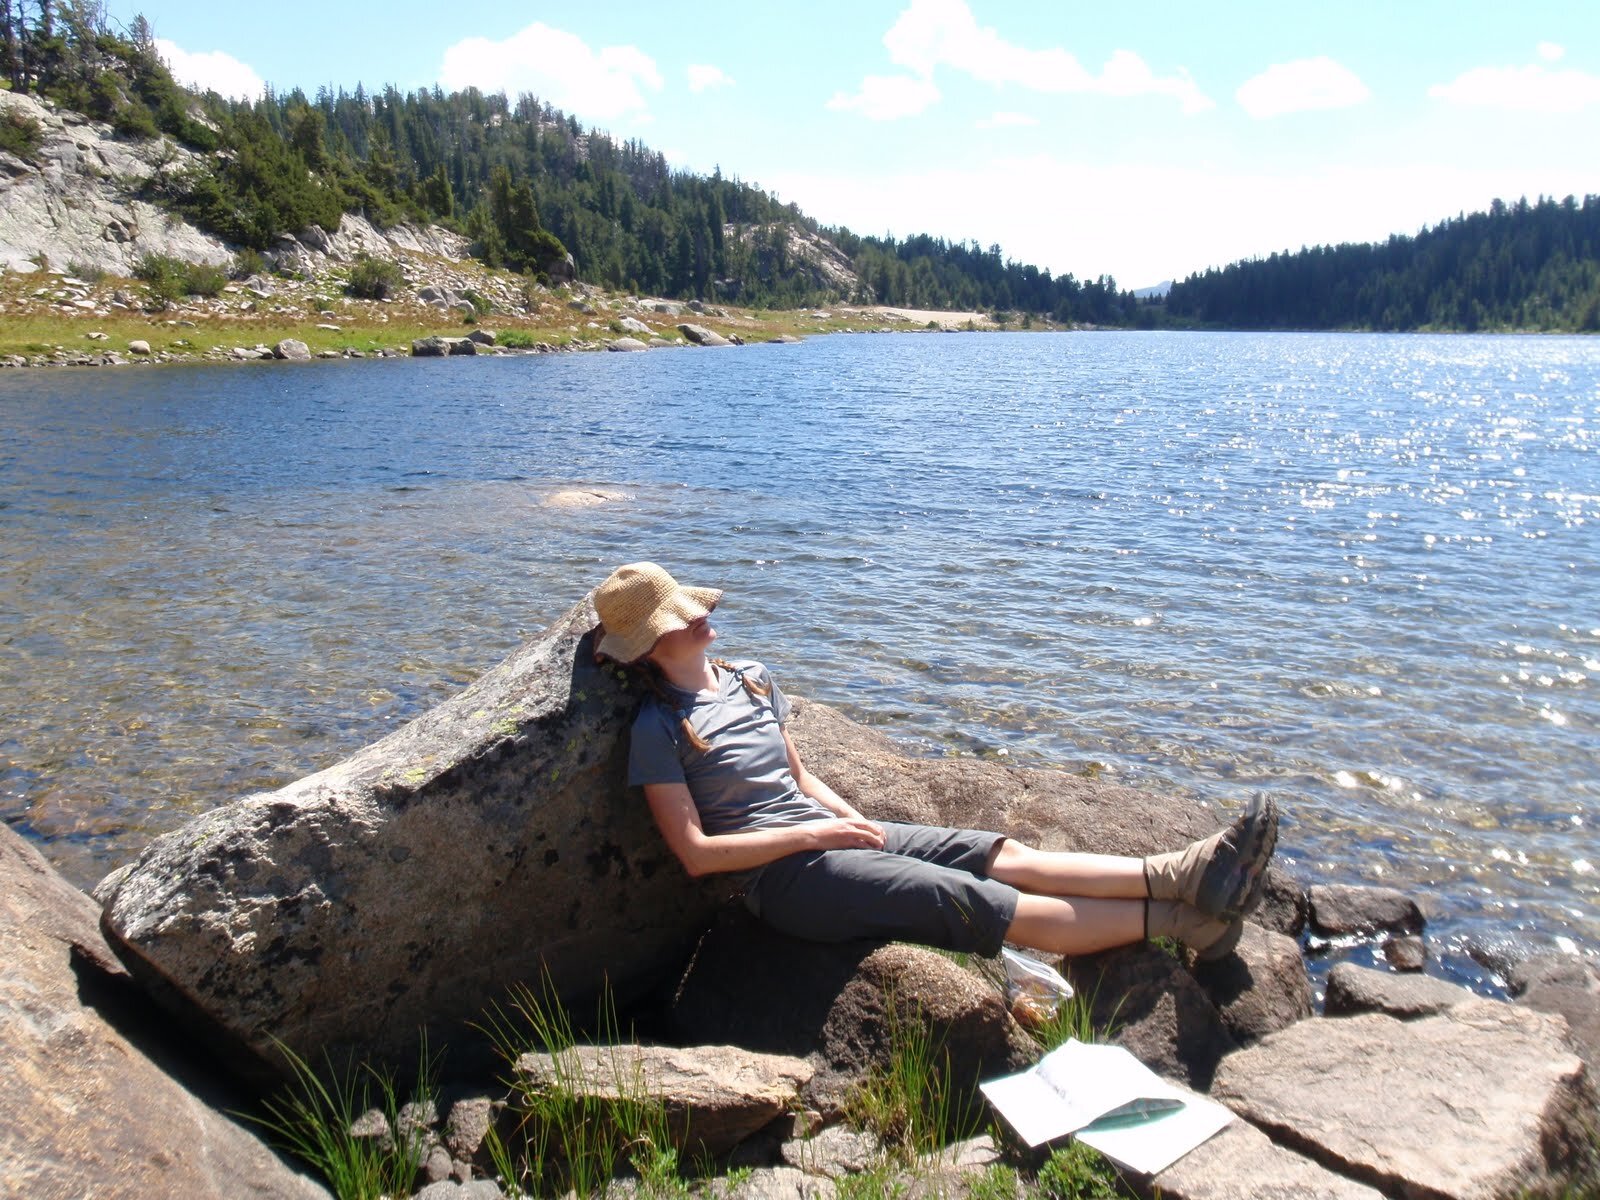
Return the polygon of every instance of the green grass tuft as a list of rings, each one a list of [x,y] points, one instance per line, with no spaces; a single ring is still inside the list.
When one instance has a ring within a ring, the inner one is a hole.
[[[494,1161],[503,1181],[534,1195],[576,1193],[578,1197],[605,1196],[620,1173],[630,1168],[638,1177],[644,1195],[676,1199],[689,1195],[680,1162],[681,1147],[676,1143],[662,1100],[651,1095],[639,1071],[620,1054],[610,1055],[608,1080],[618,1099],[598,1099],[588,1092],[574,1024],[547,977],[540,994],[523,984],[513,989],[505,1005],[492,1004],[480,1026],[509,1065],[526,1053],[539,1050],[551,1057],[554,1077],[538,1086],[520,1076],[507,1080],[518,1122],[514,1147],[500,1147]],[[622,1041],[608,991],[602,996],[597,1026],[602,1045],[617,1046]]]
[[[917,1005],[902,1013],[892,993],[885,999],[889,1049],[887,1065],[873,1070],[846,1098],[846,1116],[860,1127],[869,1130],[905,1158],[931,1153],[952,1141],[971,1136],[979,1129],[981,1109],[973,1092],[958,1089],[952,1077],[948,1052]]]
[[[368,1065],[339,1069],[328,1059],[321,1075],[283,1043],[277,1045],[289,1064],[292,1080],[282,1092],[263,1103],[264,1115],[242,1114],[263,1127],[274,1143],[305,1161],[321,1173],[339,1200],[379,1200],[383,1197],[410,1194],[420,1163],[427,1130],[401,1117],[402,1104],[392,1074]],[[435,1064],[429,1059],[424,1041],[413,1101],[427,1106],[433,1099]],[[376,1137],[353,1133],[356,1120],[375,1107],[382,1113],[387,1130]]]

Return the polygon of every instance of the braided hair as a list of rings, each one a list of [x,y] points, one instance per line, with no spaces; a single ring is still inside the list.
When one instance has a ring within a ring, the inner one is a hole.
[[[647,657],[629,665],[629,669],[636,675],[664,707],[679,713],[681,731],[688,742],[696,751],[703,752],[710,750],[710,745],[693,727],[687,710],[668,691],[669,686],[661,668]],[[771,695],[771,686],[759,682],[749,673],[722,658],[709,658],[708,663],[734,674],[751,697],[764,699]]]

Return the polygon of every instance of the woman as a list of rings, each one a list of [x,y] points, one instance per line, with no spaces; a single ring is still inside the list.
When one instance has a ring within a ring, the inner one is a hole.
[[[898,939],[993,956],[1005,941],[1056,954],[1080,955],[1163,935],[1179,939],[1205,958],[1223,957],[1239,940],[1244,916],[1259,903],[1278,828],[1275,805],[1259,797],[1230,827],[1181,851],[1145,858],[1036,850],[1001,834],[871,821],[807,770],[786,728],[791,705],[761,664],[708,658],[716,633],[708,619],[723,594],[717,589],[682,587],[660,565],[636,562],[619,568],[596,590],[595,605],[602,622],[599,653],[640,670],[651,690],[632,727],[629,784],[642,787],[662,837],[691,876],[740,872],[749,909],[774,928],[811,940]]]

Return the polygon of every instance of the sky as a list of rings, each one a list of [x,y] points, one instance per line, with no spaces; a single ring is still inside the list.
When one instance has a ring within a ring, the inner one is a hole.
[[[1124,287],[1143,287],[1237,260],[1310,245],[1385,239],[1505,198],[1600,194],[1600,4],[1589,0],[1395,0],[1305,4],[1227,0],[1125,4],[964,0],[816,0],[807,6],[709,0],[687,8],[614,0],[600,6],[480,0],[465,14],[411,0],[284,1],[248,6],[209,0],[156,0],[126,8],[111,0],[113,24],[143,12],[177,78],[232,94],[384,86],[528,92],[619,138],[637,138],[683,169],[721,172],[767,189],[820,221],[866,234],[925,234],[1001,247],[1008,258],[1086,279],[1109,273]]]

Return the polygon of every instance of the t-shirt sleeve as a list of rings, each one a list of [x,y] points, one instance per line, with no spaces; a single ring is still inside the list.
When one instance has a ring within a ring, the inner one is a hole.
[[[787,724],[791,713],[792,706],[790,701],[777,684],[770,671],[763,666],[762,670],[766,677],[766,682],[771,690],[769,698],[777,720],[780,726]]]
[[[685,783],[686,779],[678,754],[677,745],[661,711],[654,704],[647,704],[637,716],[631,730],[628,775],[628,786],[643,786],[648,784]]]

